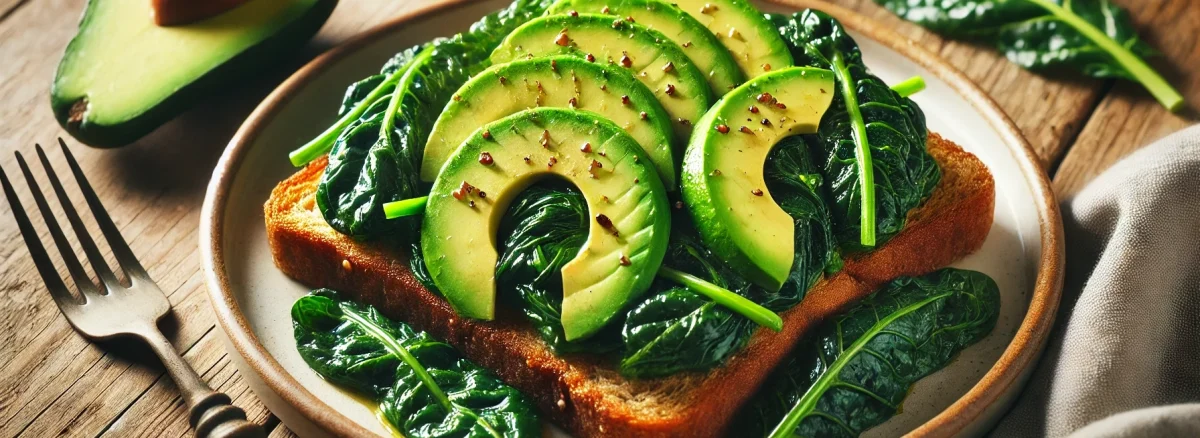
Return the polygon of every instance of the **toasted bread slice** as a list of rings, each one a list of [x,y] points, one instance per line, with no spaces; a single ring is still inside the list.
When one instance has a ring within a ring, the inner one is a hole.
[[[315,207],[314,192],[326,161],[317,160],[278,185],[265,205],[266,227],[275,262],[284,273],[310,287],[326,287],[341,291],[460,349],[467,357],[492,371],[533,399],[545,416],[578,437],[625,436],[701,437],[722,435],[737,410],[812,325],[838,312],[874,291],[883,283],[899,276],[923,274],[948,265],[982,246],[992,223],[995,194],[993,177],[978,158],[934,133],[929,136],[928,149],[942,169],[942,179],[929,200],[910,214],[907,228],[873,253],[847,259],[843,271],[821,281],[798,306],[782,314],[785,329],[779,333],[760,328],[745,348],[719,367],[707,372],[686,372],[662,378],[630,380],[619,375],[612,358],[554,354],[517,312],[499,313],[496,320],[489,322],[459,318],[445,300],[424,288],[410,273],[406,251],[354,241],[329,227]]]

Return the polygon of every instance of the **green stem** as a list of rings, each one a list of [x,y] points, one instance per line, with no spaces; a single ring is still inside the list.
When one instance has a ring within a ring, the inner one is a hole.
[[[843,60],[841,52],[835,52],[831,61],[834,73],[838,80],[845,103],[846,109],[853,129],[852,133],[856,147],[855,154],[858,167],[858,176],[861,195],[860,243],[865,247],[874,247],[876,243],[875,222],[875,190],[873,164],[870,147],[863,118],[861,114],[853,81]]]
[[[406,72],[410,63],[388,76],[350,111],[343,115],[340,119],[318,136],[299,148],[289,153],[289,158],[294,167],[301,167],[329,151],[342,131],[355,120],[362,116],[369,107],[387,95],[386,88],[397,83]]]
[[[1165,107],[1170,111],[1175,112],[1183,107],[1183,97],[1161,76],[1127,48],[1114,40],[1091,24],[1081,18],[1073,12],[1047,0],[1027,0],[1041,7],[1065,23],[1077,30],[1087,38],[1110,54],[1115,60],[1131,74]]]
[[[692,291],[703,295],[764,327],[769,328],[777,332],[781,331],[783,323],[781,318],[774,312],[750,300],[724,288],[689,274],[664,266],[658,271],[658,276],[682,284]]]
[[[361,327],[369,335],[378,341],[392,354],[399,358],[407,365],[412,368],[425,387],[429,390],[437,402],[448,412],[453,412],[455,407],[434,379],[418,360],[398,341],[392,336],[387,333],[380,327],[355,311],[342,306],[342,314],[348,319]]]
[[[904,307],[878,321],[839,355],[811,386],[770,434],[769,438],[781,438],[793,436],[795,430],[806,417],[814,411],[819,400],[824,393],[838,379],[843,368],[855,357],[877,335],[885,328],[896,320],[922,308],[927,305],[952,294],[948,292],[932,296]]]
[[[889,87],[898,94],[903,98],[909,97],[925,89],[926,84],[921,76],[914,76]]]
[[[421,214],[424,210],[428,200],[428,196],[422,196],[424,197],[412,198],[386,203],[383,206],[384,214],[387,219],[391,219]]]

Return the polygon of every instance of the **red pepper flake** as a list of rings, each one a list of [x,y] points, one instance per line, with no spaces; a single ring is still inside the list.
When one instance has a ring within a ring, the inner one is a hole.
[[[772,126],[772,125],[769,119],[765,118],[763,118],[760,123],[765,126]]]
[[[634,181],[635,185],[637,183],[640,183],[640,178],[635,178]]]
[[[548,167],[552,167],[559,161],[554,157],[550,157],[548,163]]]
[[[749,107],[749,111],[756,114],[759,113],[759,110],[757,106],[752,105],[750,106]]]
[[[726,124],[720,124],[716,126],[716,130],[721,133],[724,134],[729,132],[729,128]]]
[[[565,47],[569,44],[570,40],[566,32],[561,32],[555,37],[554,42],[556,45]]]
[[[624,95],[621,97],[621,101],[623,105],[629,105],[630,103],[630,99],[628,95]]]
[[[593,62],[595,61],[595,57],[593,54],[589,53],[587,54],[586,55],[586,60],[589,62]]]
[[[762,67],[764,71],[771,71],[772,66],[768,63],[764,63]]]
[[[767,93],[761,93],[761,94],[757,96],[756,100],[760,103],[767,103],[773,100],[771,94]]]
[[[590,143],[591,142],[586,142],[581,146],[580,150],[585,153],[589,153],[592,152],[592,147]]]
[[[714,5],[707,3],[701,7],[700,12],[704,14],[708,14],[717,10],[718,10],[718,7]]]
[[[645,111],[639,113],[639,115],[642,120],[646,120],[648,119],[648,115]]]
[[[826,90],[822,88],[819,89],[819,90],[821,94],[826,94]]]
[[[715,169],[709,174],[712,176],[721,176],[722,174],[722,173],[719,169]]]
[[[579,15],[578,11],[574,10],[572,10],[568,12],[571,17],[576,17]]]
[[[470,208],[474,208],[475,206],[475,201],[472,200],[468,202],[468,204]]]
[[[671,63],[670,61],[662,67],[662,71],[665,73],[669,73],[673,71],[674,71],[675,68],[672,61]]]
[[[606,84],[602,84],[600,87],[600,90],[603,91],[607,91],[607,86]]]
[[[687,119],[681,118],[677,118],[677,121],[681,124],[682,124],[686,126],[690,126],[691,124],[691,122]]]
[[[499,78],[499,82],[502,86],[503,85],[507,83],[507,78],[503,76],[500,76]]]
[[[627,22],[634,23],[636,22],[634,18],[632,16],[628,16],[625,18]]]
[[[617,29],[621,29],[624,23],[622,19],[618,18],[614,20],[612,24],[612,28]]]
[[[482,199],[486,199],[486,194],[484,191],[480,190],[478,193],[478,196]]]
[[[484,129],[486,130],[482,133],[482,137],[486,140],[488,140],[492,139],[492,134],[491,136],[490,130],[488,130]]]
[[[775,106],[780,109],[785,109],[787,108],[785,104],[781,102],[777,102],[776,101]]]
[[[490,153],[485,151],[480,154],[479,159],[479,163],[486,166],[490,166],[494,163],[494,159]]]
[[[632,65],[632,61],[631,59],[626,52],[623,51],[620,60],[621,65],[626,68],[630,68]]]
[[[451,98],[455,101],[461,101],[461,96],[459,95],[455,95]]]
[[[748,134],[753,134],[752,130],[748,128],[749,127],[743,125],[740,129],[740,132]]]
[[[451,193],[454,198],[458,200],[463,200],[465,195],[460,189],[456,189]]]
[[[467,194],[471,194],[475,191],[475,187],[464,180],[461,184],[459,190],[462,191]]]
[[[594,160],[590,163],[589,167],[589,171],[602,168],[604,166],[599,161],[595,160]]]
[[[761,189],[757,189],[757,188],[751,191],[752,194],[756,196],[763,196],[763,192]]]
[[[575,108],[577,105],[577,99],[574,97],[573,97],[569,99],[568,103],[571,108]]]
[[[667,84],[665,91],[665,92],[668,96],[672,96],[676,93],[674,84]]]
[[[527,156],[526,155],[523,159],[523,161],[527,164],[529,164],[531,161],[531,157]]]
[[[557,66],[556,59],[552,59],[550,63],[551,69],[551,70],[556,72],[557,70]]]
[[[683,209],[684,205],[685,204],[681,201],[676,201],[674,205],[675,209],[679,210]]]
[[[691,47],[693,45],[692,41],[686,41],[682,46],[682,47],[687,48]]]
[[[601,150],[598,154],[603,157],[605,157],[607,156],[606,152],[602,151]]]
[[[611,202],[609,198],[605,195],[602,196],[602,201],[606,203],[610,203]]]
[[[601,11],[603,14],[607,14],[610,13],[610,10],[608,6],[604,6]]]
[[[611,232],[615,236],[620,236],[618,231],[609,217],[604,214],[599,214],[595,216],[595,218],[598,224],[602,226],[605,229]]]
[[[620,265],[623,266],[628,266],[632,265],[630,260],[626,255],[622,254],[619,260]]]

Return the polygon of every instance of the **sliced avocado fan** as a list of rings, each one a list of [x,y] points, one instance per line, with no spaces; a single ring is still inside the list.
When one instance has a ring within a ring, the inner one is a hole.
[[[717,38],[701,23],[674,4],[655,0],[559,0],[548,9],[547,14],[597,13],[630,19],[634,22],[660,32],[680,47],[687,56],[705,76],[714,96],[720,96],[744,82],[745,77],[733,56]]]
[[[619,125],[639,143],[656,168],[665,186],[673,189],[676,185],[676,156],[672,147],[672,132],[669,117],[652,92],[623,68],[569,56],[561,55],[496,65],[473,77],[456,92],[434,125],[424,150],[421,173],[423,181],[433,181],[444,164],[461,143],[478,127],[525,109],[539,107],[554,107],[587,110],[601,115]]]
[[[709,28],[731,52],[747,78],[752,78],[771,71],[793,65],[793,60],[787,46],[775,28],[762,12],[744,0],[671,0],[682,9]]]
[[[701,119],[685,153],[681,177],[681,192],[702,240],[718,257],[755,283],[770,290],[779,290],[791,269],[794,256],[794,224],[792,219],[775,201],[767,189],[764,177],[764,164],[772,148],[785,136],[815,132],[835,93],[833,72],[824,69],[787,67],[756,77],[729,93]]]
[[[148,0],[91,0],[88,4],[77,34],[70,42],[58,67],[51,91],[51,104],[58,121],[72,136],[92,146],[115,148],[135,141],[218,88],[272,63],[290,50],[302,46],[327,19],[336,4],[336,0],[253,0],[221,14],[185,25],[168,27],[157,26],[153,20],[152,2]]]
[[[567,54],[583,58],[591,62],[612,64],[629,70],[635,77],[652,90],[672,120],[677,139],[685,143],[692,130],[692,124],[702,116],[714,100],[704,75],[688,58],[682,50],[661,33],[625,20],[598,14],[544,16],[530,21],[514,30],[492,54],[490,59],[494,64],[555,54]]]
[[[435,181],[427,202],[421,233],[421,251],[434,283],[461,316],[487,320],[494,319],[496,296],[497,229],[507,207],[519,192],[543,177],[563,178],[577,186],[585,198],[592,219],[587,241],[573,260],[562,268],[563,287],[562,320],[566,340],[584,339],[602,328],[630,302],[644,293],[653,281],[666,252],[671,218],[665,190],[651,162],[639,144],[616,124],[588,111],[553,108],[540,108],[523,111],[487,125],[474,132],[450,157]]]

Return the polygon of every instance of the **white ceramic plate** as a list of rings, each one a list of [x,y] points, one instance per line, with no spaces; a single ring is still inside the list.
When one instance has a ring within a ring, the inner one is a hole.
[[[295,171],[287,160],[287,152],[311,138],[335,119],[335,111],[347,85],[374,72],[399,49],[465,29],[479,17],[506,5],[509,0],[494,0],[465,4],[453,1],[431,6],[370,31],[310,63],[271,94],[249,118],[228,147],[216,169],[203,207],[201,246],[213,301],[231,353],[241,372],[267,406],[293,430],[305,435],[386,433],[371,409],[322,379],[305,365],[294,347],[289,310],[292,302],[310,290],[284,276],[273,264],[264,229],[263,205],[274,185]],[[995,222],[982,249],[954,266],[982,271],[998,281],[1002,296],[1001,316],[993,333],[964,352],[952,365],[920,381],[905,401],[902,412],[868,434],[890,437],[914,430],[939,434],[975,434],[995,421],[1027,377],[1050,329],[1061,283],[1061,222],[1045,177],[1020,133],[986,96],[960,74],[930,54],[864,18],[835,6],[819,5],[852,29],[870,68],[890,84],[918,74],[926,79],[927,89],[914,97],[924,111],[930,128],[979,156],[996,178]],[[767,11],[792,11],[797,4],[760,4]]]

